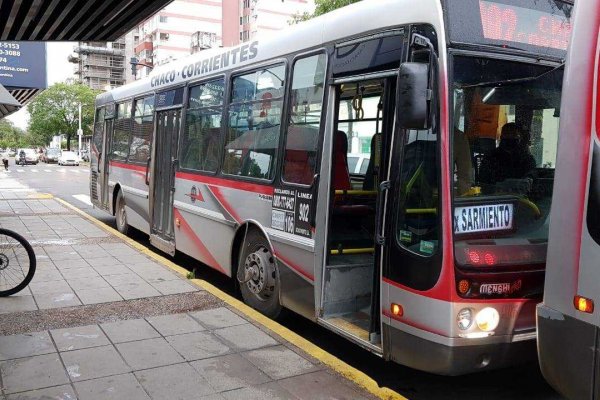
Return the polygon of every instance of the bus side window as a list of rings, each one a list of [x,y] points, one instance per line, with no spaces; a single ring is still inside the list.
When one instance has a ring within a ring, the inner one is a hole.
[[[151,153],[153,127],[154,95],[134,101],[134,119],[129,152],[129,162],[146,163]]]
[[[280,130],[285,82],[285,64],[275,65],[233,78],[232,93],[232,99],[228,114],[229,121],[225,147],[225,155],[223,165],[223,173],[261,179],[272,179],[278,151]]]
[[[129,141],[132,125],[131,115],[132,107],[132,101],[117,104],[117,117],[114,126],[110,149],[110,158],[117,160],[126,160],[129,152]]]
[[[105,108],[101,107],[96,110],[96,115],[94,127],[93,138],[92,140],[97,152],[100,153],[103,151],[103,141],[105,112]]]
[[[196,85],[190,89],[188,108],[181,149],[181,167],[185,169],[212,172],[217,172],[220,157],[221,125],[224,90],[224,78]]]
[[[325,54],[319,54],[296,60],[293,69],[292,88],[290,96],[290,115],[286,132],[286,140],[283,167],[283,179],[286,182],[311,186],[315,173],[320,126],[323,104],[326,58]]]
[[[406,131],[402,148],[403,155],[399,183],[400,193],[396,234],[398,243],[403,247],[417,254],[428,257],[432,256],[438,251],[439,235],[439,224],[438,211],[439,195],[438,191],[437,148],[438,135],[426,130],[412,130]]]

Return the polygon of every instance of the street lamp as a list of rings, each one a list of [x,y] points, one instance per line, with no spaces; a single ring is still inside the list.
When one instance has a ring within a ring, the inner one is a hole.
[[[82,106],[81,102],[79,102],[78,107],[78,111],[79,115],[78,120],[78,128],[77,132],[78,136],[78,155],[81,159],[81,155],[82,139],[83,131],[81,127],[81,118]]]

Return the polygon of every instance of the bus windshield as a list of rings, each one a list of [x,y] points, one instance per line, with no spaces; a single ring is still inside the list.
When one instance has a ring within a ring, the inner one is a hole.
[[[453,176],[455,255],[458,267],[533,266],[538,267],[544,264],[557,148],[560,102],[563,68],[536,65],[496,59],[455,56],[453,63],[454,80],[453,85],[454,112],[453,147]]]

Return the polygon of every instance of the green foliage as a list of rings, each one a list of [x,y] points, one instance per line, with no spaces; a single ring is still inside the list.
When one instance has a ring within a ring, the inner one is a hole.
[[[67,141],[67,150],[71,150],[71,139],[77,135],[78,123],[78,104],[82,103],[82,127],[84,136],[91,134],[94,116],[94,101],[99,91],[95,91],[84,85],[77,83],[57,83],[38,95],[28,106],[30,117],[29,132],[32,140],[38,144],[48,144],[54,135],[65,134]]]
[[[28,145],[28,139],[24,131],[19,128],[14,126],[12,122],[6,119],[0,119],[0,148],[15,148]]]
[[[316,7],[314,13],[311,14],[306,12],[302,14],[297,14],[293,15],[290,24],[293,24],[311,19],[312,18],[325,14],[334,10],[357,2],[362,0],[315,0],[315,5]]]

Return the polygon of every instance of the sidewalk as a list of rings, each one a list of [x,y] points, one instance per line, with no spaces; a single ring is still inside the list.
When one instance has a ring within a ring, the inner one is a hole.
[[[336,364],[326,352],[319,361],[302,350],[301,339],[294,340],[298,347],[284,339],[286,329],[255,315],[243,305],[232,307],[237,303],[209,285],[187,280],[159,257],[146,255],[134,243],[98,226],[61,202],[48,196],[41,196],[10,179],[0,179],[0,226],[17,231],[31,241],[37,254],[38,266],[34,279],[28,288],[16,296],[0,299],[0,359],[1,399],[129,399],[372,399],[377,391],[370,393],[333,370],[330,365],[342,372],[350,370]],[[356,370],[344,374],[361,376]]]

